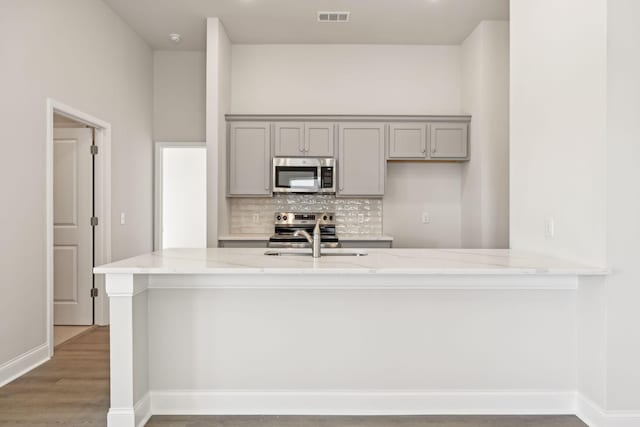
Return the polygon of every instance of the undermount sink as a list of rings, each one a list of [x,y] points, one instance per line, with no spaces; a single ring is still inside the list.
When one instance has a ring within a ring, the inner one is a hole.
[[[311,257],[313,253],[309,252],[289,251],[283,251],[267,250],[264,255],[273,256],[306,256]],[[369,254],[361,251],[349,252],[344,252],[322,252],[320,257],[331,256],[365,256]]]

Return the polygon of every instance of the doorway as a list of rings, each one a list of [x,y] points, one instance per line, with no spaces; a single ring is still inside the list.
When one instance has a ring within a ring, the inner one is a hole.
[[[47,276],[47,340],[51,356],[56,345],[96,325],[108,324],[106,296],[104,290],[104,278],[93,275],[93,267],[110,261],[110,222],[108,213],[110,209],[110,124],[53,100],[47,100],[47,107]]]
[[[159,250],[171,248],[205,248],[207,244],[207,230],[206,143],[157,142],[155,146],[155,152],[154,237],[154,249]]]

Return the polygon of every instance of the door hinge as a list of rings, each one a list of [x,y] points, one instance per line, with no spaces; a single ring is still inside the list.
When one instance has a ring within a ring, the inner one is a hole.
[[[98,288],[91,288],[90,295],[93,299],[94,298],[98,297]]]
[[[97,226],[98,224],[98,217],[91,217],[90,220],[90,225],[93,226]]]
[[[90,151],[92,155],[97,155],[98,153],[98,146],[96,145],[91,145],[90,147]]]

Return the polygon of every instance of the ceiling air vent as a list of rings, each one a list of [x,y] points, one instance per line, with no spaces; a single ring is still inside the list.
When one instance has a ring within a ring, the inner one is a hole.
[[[317,16],[318,22],[339,22],[344,23],[349,22],[350,12],[338,11],[323,11],[321,12],[317,12]]]

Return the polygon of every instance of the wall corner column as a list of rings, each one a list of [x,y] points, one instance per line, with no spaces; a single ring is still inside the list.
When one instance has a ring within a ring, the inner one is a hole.
[[[137,413],[148,406],[139,403],[148,400],[148,379],[147,364],[148,360],[146,294],[147,276],[135,276],[131,274],[106,274],[106,290],[110,300],[110,406],[107,417],[107,427],[135,427],[147,414]]]

